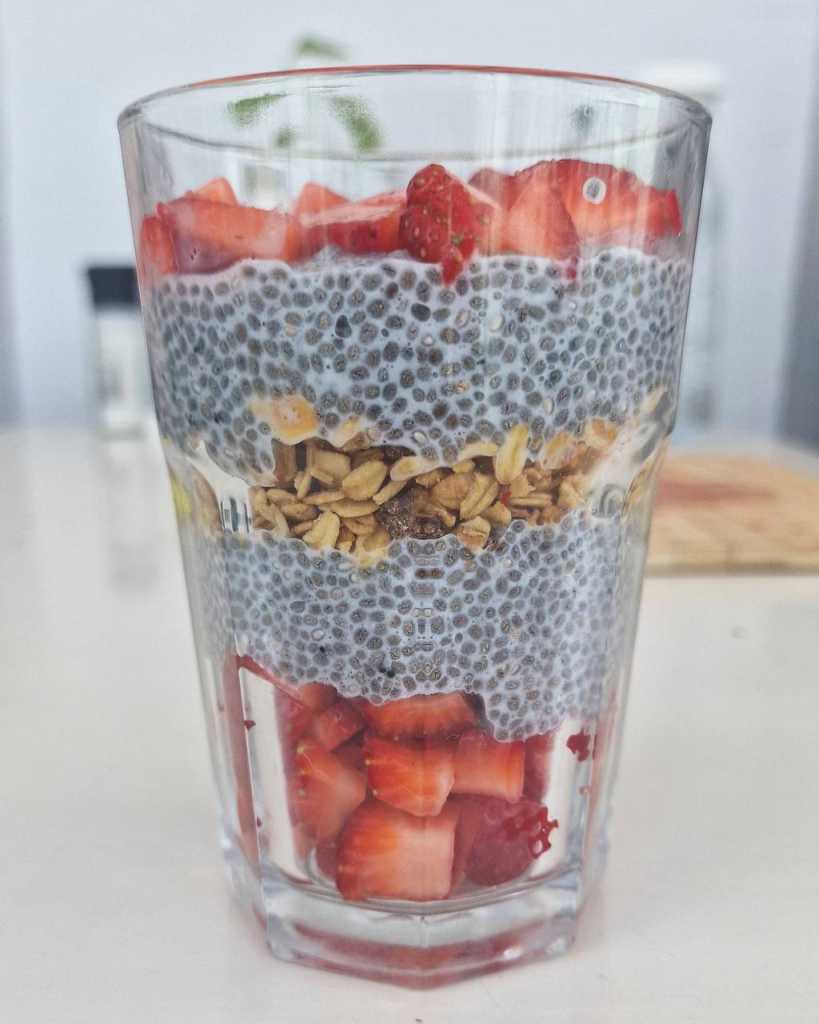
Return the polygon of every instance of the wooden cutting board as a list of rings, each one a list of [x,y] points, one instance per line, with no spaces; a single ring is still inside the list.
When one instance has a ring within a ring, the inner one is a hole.
[[[648,571],[657,573],[690,572],[727,572],[747,570],[786,571],[819,571],[819,480],[764,461],[745,457],[709,455],[669,455],[663,470],[658,490],[648,556]]]

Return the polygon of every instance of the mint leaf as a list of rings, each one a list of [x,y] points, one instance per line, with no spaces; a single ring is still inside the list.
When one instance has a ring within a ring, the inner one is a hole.
[[[228,113],[237,125],[241,127],[247,127],[253,124],[265,110],[284,98],[285,93],[266,93],[258,96],[245,98],[228,104]]]
[[[332,97],[330,101],[333,113],[343,125],[351,137],[356,149],[361,153],[373,152],[381,145],[381,134],[378,124],[364,102],[360,99],[349,97]]]
[[[296,59],[313,58],[335,60],[343,62],[347,60],[347,55],[345,50],[337,44],[316,36],[306,35],[297,39],[294,44],[293,49]]]

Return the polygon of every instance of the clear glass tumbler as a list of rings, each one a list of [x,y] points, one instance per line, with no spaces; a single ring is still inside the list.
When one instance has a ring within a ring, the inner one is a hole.
[[[277,957],[412,985],[430,985],[566,949],[604,858],[607,811],[624,711],[654,486],[673,420],[709,124],[707,112],[684,97],[645,86],[587,76],[475,67],[380,67],[298,71],[211,82],[157,94],[126,109],[120,125],[157,414],[175,497],[213,764],[221,801],[223,847],[233,886],[259,920]]]

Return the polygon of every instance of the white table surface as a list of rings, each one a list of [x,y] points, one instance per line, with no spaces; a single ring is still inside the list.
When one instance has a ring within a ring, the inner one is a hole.
[[[816,1021],[819,1009],[819,575],[650,579],[646,586],[607,875],[581,924],[577,946],[563,958],[422,994],[281,964],[268,955],[257,926],[234,904],[224,883],[184,590],[167,486],[155,455],[124,446],[105,451],[88,434],[55,431],[0,433],[0,808],[0,1020],[15,1024],[91,1024],[313,1022],[414,1024],[534,1022],[661,1024]]]

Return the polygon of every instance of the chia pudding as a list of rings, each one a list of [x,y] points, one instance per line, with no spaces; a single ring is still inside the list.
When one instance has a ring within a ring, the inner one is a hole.
[[[454,901],[486,887],[515,885],[558,868],[604,783],[612,719],[628,667],[653,483],[674,412],[690,276],[676,196],[608,165],[557,159],[507,174],[486,169],[464,183],[435,163],[417,172],[405,189],[353,202],[310,182],[287,213],[241,205],[224,178],[159,206],[141,225],[139,267],[157,413],[176,490],[197,635],[211,665],[240,845],[249,863],[307,879],[350,901]]]

